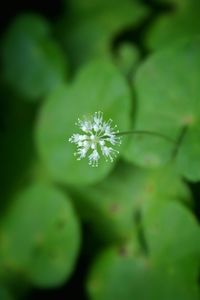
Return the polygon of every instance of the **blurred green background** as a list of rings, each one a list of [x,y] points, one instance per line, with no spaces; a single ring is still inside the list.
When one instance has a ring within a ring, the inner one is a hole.
[[[1,172],[0,217],[0,300],[57,299],[110,300],[200,300],[199,274],[200,266],[200,93],[200,0],[66,0],[58,1],[41,1],[17,2],[5,1],[0,20],[1,24],[0,121]],[[89,167],[87,159],[77,161],[73,154],[76,148],[67,141],[71,135],[77,132],[75,122],[84,115],[92,115],[97,111],[102,111],[107,121],[110,117],[121,131],[134,130],[146,130],[170,137],[175,143],[155,135],[145,134],[128,135],[123,137],[119,156],[112,164],[101,158],[98,168]]]

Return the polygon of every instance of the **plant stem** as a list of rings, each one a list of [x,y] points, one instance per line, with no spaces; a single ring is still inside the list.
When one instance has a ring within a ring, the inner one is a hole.
[[[120,136],[131,134],[143,134],[157,136],[169,141],[169,142],[173,143],[177,143],[178,142],[169,137],[160,133],[151,131],[141,130],[134,130],[132,131],[128,131],[120,132],[115,135]]]
[[[174,159],[177,155],[181,144],[188,129],[188,126],[184,126],[181,131],[176,143],[174,150],[172,154],[172,159]]]

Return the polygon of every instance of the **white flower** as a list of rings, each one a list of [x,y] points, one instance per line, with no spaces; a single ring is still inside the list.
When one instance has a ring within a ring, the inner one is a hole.
[[[107,162],[108,158],[111,162],[115,159],[113,158],[120,152],[110,146],[121,145],[121,138],[117,135],[119,132],[116,125],[113,127],[111,127],[112,123],[111,119],[106,122],[103,120],[103,112],[95,112],[94,116],[90,119],[81,120],[79,118],[76,124],[84,134],[74,134],[69,138],[69,142],[76,144],[78,150],[75,152],[75,156],[78,156],[77,159],[78,160],[85,158],[88,153],[89,165],[93,166],[97,166],[100,158],[100,151],[106,159]]]

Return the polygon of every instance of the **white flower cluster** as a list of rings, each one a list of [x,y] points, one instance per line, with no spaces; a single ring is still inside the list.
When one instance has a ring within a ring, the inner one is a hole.
[[[90,119],[82,120],[78,119],[78,123],[76,123],[79,127],[83,134],[74,134],[69,138],[69,142],[76,144],[77,150],[73,155],[77,156],[77,161],[85,158],[88,154],[89,164],[94,167],[97,166],[100,158],[100,151],[106,159],[106,162],[109,158],[112,163],[114,157],[120,152],[116,150],[111,146],[113,146],[121,144],[121,140],[119,136],[117,136],[118,131],[117,126],[111,127],[112,121],[110,118],[106,123],[103,119],[103,112],[95,112],[94,116]]]

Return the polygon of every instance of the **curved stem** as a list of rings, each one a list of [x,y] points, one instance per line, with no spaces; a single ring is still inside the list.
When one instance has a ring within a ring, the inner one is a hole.
[[[169,137],[160,133],[151,131],[141,130],[134,130],[132,131],[127,131],[116,133],[117,136],[121,136],[131,134],[144,134],[157,136],[169,141],[169,142],[174,143],[176,143],[176,141]]]

